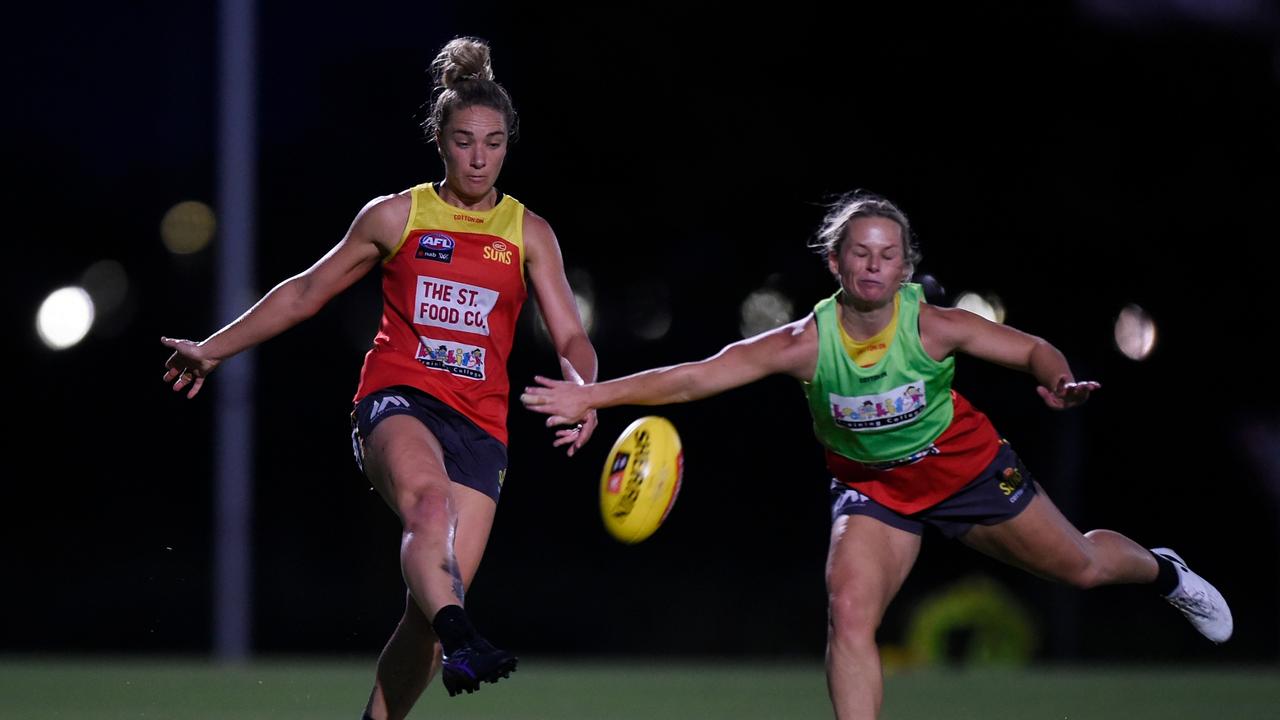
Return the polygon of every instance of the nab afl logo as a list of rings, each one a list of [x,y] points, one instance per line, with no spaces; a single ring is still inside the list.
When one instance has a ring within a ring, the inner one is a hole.
[[[440,262],[450,263],[455,245],[455,241],[448,236],[440,233],[429,233],[419,237],[416,255],[417,259],[427,259]]]

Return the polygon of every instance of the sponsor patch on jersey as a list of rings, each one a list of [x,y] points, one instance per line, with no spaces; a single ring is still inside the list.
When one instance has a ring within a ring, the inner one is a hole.
[[[917,420],[926,407],[925,386],[923,382],[912,382],[881,394],[847,397],[830,393],[829,398],[832,417],[837,425],[856,432],[869,431],[911,423]]]
[[[500,293],[490,289],[449,280],[425,276],[418,276],[413,321],[417,324],[489,336],[488,317],[498,301]]]
[[[450,264],[456,243],[454,239],[442,233],[436,232],[430,232],[418,237],[418,248],[416,254],[417,259],[426,259]]]
[[[415,359],[429,369],[445,371],[458,376],[476,380],[484,380],[486,376],[485,371],[485,359],[486,352],[483,348],[462,344],[452,341],[435,339],[421,336]]]

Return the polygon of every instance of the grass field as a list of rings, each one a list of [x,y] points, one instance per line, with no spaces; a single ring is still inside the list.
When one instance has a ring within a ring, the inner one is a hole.
[[[232,718],[248,720],[357,720],[368,689],[371,662],[265,660],[230,669],[195,660],[77,660],[0,658],[0,720],[37,720],[48,718],[197,720]],[[449,699],[438,683],[430,687],[412,717],[469,720],[676,720],[830,718],[821,665],[631,661],[567,662],[527,657],[516,676],[473,695]],[[889,677],[883,720],[1032,720],[1280,720],[1280,668],[1174,669],[1046,667],[1031,670],[919,671]]]

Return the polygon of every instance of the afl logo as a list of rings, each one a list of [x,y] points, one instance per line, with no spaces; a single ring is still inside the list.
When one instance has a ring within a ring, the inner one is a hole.
[[[449,236],[438,233],[427,233],[418,238],[417,259],[426,259],[450,264],[455,245],[455,241]]]

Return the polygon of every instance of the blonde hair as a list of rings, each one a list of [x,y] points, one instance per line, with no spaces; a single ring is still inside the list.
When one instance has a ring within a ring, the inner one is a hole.
[[[901,228],[906,276],[910,277],[922,257],[911,230],[908,218],[895,204],[883,197],[871,192],[856,190],[839,198],[828,207],[828,211],[816,236],[809,246],[819,251],[825,260],[838,253],[852,221],[860,217],[882,217],[896,222]]]

